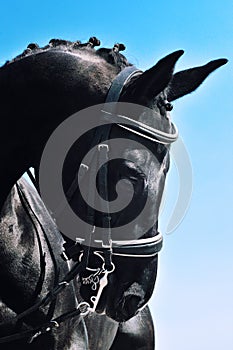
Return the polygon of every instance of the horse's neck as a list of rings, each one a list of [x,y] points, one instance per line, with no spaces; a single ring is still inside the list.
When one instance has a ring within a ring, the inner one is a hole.
[[[2,266],[1,270],[2,278],[6,279],[1,288],[1,295],[14,310],[17,306],[22,307],[22,299],[27,303],[33,295],[40,276],[40,272],[43,267],[41,257],[42,253],[44,250],[45,244],[41,238],[36,236],[35,229],[37,229],[35,219],[29,216],[21,202],[17,188],[14,186],[9,194],[1,212],[1,220],[0,224],[1,238],[0,244],[1,248],[1,258]],[[7,294],[8,290],[12,290],[12,293]],[[41,252],[38,244],[42,245]]]
[[[0,176],[0,206],[1,208],[11,188],[19,178],[30,166],[34,166],[35,162],[39,160],[44,146],[52,133],[60,123],[74,113],[86,107],[103,102],[108,89],[115,72],[110,71],[109,76],[105,77],[104,75],[108,70],[98,66],[97,71],[102,74],[104,82],[98,82],[96,77],[85,70],[80,69],[70,70],[63,61],[63,66],[59,66],[59,62],[55,62],[55,68],[50,68],[49,64],[53,57],[41,57],[41,59],[35,55],[35,61],[29,62],[23,60],[10,65],[4,69],[0,69],[0,96],[1,114],[4,121],[1,126],[0,137],[0,162],[2,169]],[[77,63],[77,57],[67,55],[71,61],[69,65],[74,64],[78,67],[86,67],[87,62]]]
[[[37,290],[38,294],[45,295],[48,291],[52,289],[56,279],[63,277],[68,270],[67,265],[60,256],[62,250],[63,240],[52,219],[36,191],[22,178],[15,187],[13,187],[2,209],[0,219],[0,228],[1,236],[0,245],[1,267],[0,275],[4,278],[6,283],[2,283],[0,289],[0,295],[4,296],[4,287],[8,291],[13,287],[18,290],[18,295],[13,296],[15,300],[9,300],[9,304],[13,303],[22,306],[22,300],[29,303],[31,297]],[[39,292],[38,289],[38,283],[42,284]],[[44,277],[41,275],[44,268]],[[59,269],[61,276],[58,275]],[[5,295],[6,299],[9,296]]]
[[[12,327],[14,326],[14,317],[32,305],[38,297],[43,298],[47,293],[53,289],[55,283],[59,283],[56,279],[56,264],[52,258],[53,253],[57,262],[57,266],[60,276],[57,275],[58,279],[63,277],[68,271],[68,266],[60,257],[63,241],[60,234],[47,211],[36,192],[31,189],[24,181],[20,180],[20,188],[14,187],[11,191],[2,209],[0,219],[0,231],[1,235],[0,244],[0,315],[1,323],[7,322],[8,318],[12,319]],[[77,349],[86,349],[84,329],[82,323],[76,324],[73,320],[64,324],[62,330],[58,329],[54,336],[55,343],[54,346],[45,343],[44,349],[60,349],[60,340],[62,344],[70,344],[66,349],[73,349],[75,344]],[[72,286],[68,286],[62,295],[58,295],[54,315],[55,318],[68,311],[72,310],[75,306],[75,301]],[[45,318],[48,310],[42,308],[27,318],[26,323],[32,326],[45,322]],[[44,276],[40,274],[43,267],[41,257],[45,254],[46,262]],[[19,188],[26,197],[26,202],[22,203]],[[45,238],[41,225],[44,227],[49,243]],[[12,332],[14,333],[16,329],[12,328]],[[24,209],[26,204],[28,209]],[[9,327],[6,331],[10,331]]]
[[[0,208],[2,208],[12,188],[17,181],[30,166],[30,162],[26,155],[26,152],[20,149],[20,145],[18,143],[18,151],[17,148],[17,140],[12,140],[15,144],[14,148],[1,147],[0,154],[0,162],[1,166],[0,179]]]

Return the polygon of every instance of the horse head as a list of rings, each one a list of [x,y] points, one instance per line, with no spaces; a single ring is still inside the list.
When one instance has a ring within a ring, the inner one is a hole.
[[[149,70],[134,75],[126,81],[119,96],[119,111],[114,114],[122,116],[121,103],[130,105],[130,112],[133,112],[136,125],[127,128],[122,120],[112,125],[109,135],[112,139],[120,138],[141,143],[144,147],[119,146],[121,157],[109,163],[107,176],[108,198],[111,203],[116,197],[116,185],[119,180],[128,180],[121,183],[122,190],[126,195],[128,190],[127,183],[132,182],[136,196],[126,210],[111,216],[112,228],[124,226],[125,218],[131,217],[133,211],[135,220],[130,233],[143,247],[133,249],[133,253],[124,253],[126,247],[116,246],[112,259],[115,269],[108,277],[108,285],[104,289],[95,311],[106,314],[114,320],[125,321],[135,315],[149,300],[153,291],[156,278],[158,254],[146,254],[147,245],[142,242],[151,242],[155,252],[154,237],[158,236],[158,214],[167,172],[169,168],[169,146],[164,142],[157,142],[150,137],[150,129],[160,131],[160,141],[162,133],[169,136],[175,132],[169,113],[172,108],[171,102],[195,90],[212,71],[226,63],[226,59],[212,61],[205,65],[180,72],[174,74],[174,66],[184,51],[179,50],[165,57]],[[34,166],[38,172],[42,152],[53,131],[67,118],[77,112],[98,104],[103,104],[113,81],[119,73],[132,66],[120,52],[125,47],[120,43],[109,49],[102,48],[95,51],[94,47],[100,42],[95,38],[91,38],[87,44],[75,43],[53,39],[48,46],[41,48],[34,44],[30,44],[27,50],[20,56],[4,65],[0,70],[0,92],[1,108],[5,121],[1,130],[1,140],[2,144],[0,158],[5,165],[5,170],[0,175],[2,204],[13,184],[30,166]],[[64,192],[68,191],[77,171],[77,163],[82,164],[81,154],[94,136],[92,129],[88,137],[72,147],[64,162],[63,177]],[[87,216],[87,206],[82,205],[80,193],[75,190],[69,203],[75,213],[83,217]],[[137,220],[138,208],[142,209],[145,197],[149,198],[149,208],[142,220]],[[102,215],[95,212],[93,226],[101,227]],[[89,297],[89,292],[82,286],[84,299]],[[146,124],[144,137],[144,132],[138,132],[138,127]],[[93,256],[91,263],[95,264],[99,257]],[[87,189],[90,180],[87,176],[86,184]]]
[[[144,106],[153,110],[152,114],[139,109],[135,108],[136,119],[145,124],[171,135],[174,131],[170,116],[173,101],[195,90],[213,70],[225,64],[228,60],[222,59],[214,60],[203,66],[197,67],[174,73],[174,65],[184,52],[180,50],[169,55],[162,59],[154,66],[148,70],[132,78],[125,86],[120,97],[120,101]],[[114,136],[120,137],[124,132],[127,139],[137,139],[146,146],[147,150],[129,148],[122,151],[122,159],[127,158],[131,154],[130,160],[134,160],[133,164],[124,161],[116,166],[112,166],[111,180],[115,185],[122,175],[124,167],[128,168],[128,181],[137,179],[138,187],[138,198],[135,198],[134,207],[135,213],[143,200],[143,196],[146,192],[150,200],[150,208],[147,212],[147,217],[141,222],[137,222],[134,229],[138,231],[138,226],[148,225],[148,221],[154,223],[145,233],[141,238],[150,238],[158,233],[158,222],[159,210],[166,177],[169,167],[169,146],[159,142],[157,143],[134,133],[126,128],[123,132],[119,127],[113,130]],[[115,255],[113,260],[116,267],[115,271],[110,277],[110,286],[104,291],[102,300],[99,304],[99,312],[105,311],[108,316],[118,321],[128,320],[147,304],[153,292],[156,278],[158,255],[150,257],[141,257],[119,256]],[[117,223],[121,220],[122,215],[112,219]],[[144,187],[139,182],[145,174]],[[123,215],[130,216],[130,210]],[[132,167],[135,173],[132,174]]]
[[[142,243],[142,247],[131,253],[126,252],[123,244],[120,254],[114,246],[112,259],[115,269],[109,276],[109,282],[96,306],[95,312],[102,313],[119,322],[126,321],[132,317],[147,304],[152,294],[156,279],[158,257],[157,254],[147,254],[146,242],[153,242],[154,237],[158,236],[158,223],[159,209],[169,165],[169,141],[165,142],[144,134],[135,127],[133,123],[129,128],[123,122],[133,116],[138,127],[137,122],[153,130],[158,130],[172,138],[176,131],[169,114],[172,109],[171,102],[195,90],[213,70],[226,63],[225,59],[215,60],[203,66],[190,69],[174,74],[175,64],[184,51],[180,50],[169,55],[160,60],[155,66],[143,73],[138,72],[125,82],[119,95],[119,102],[114,113],[108,112],[109,122],[112,123],[108,138],[113,140],[126,139],[126,143],[115,142],[115,147],[111,147],[112,160],[108,162],[108,174],[106,178],[108,193],[102,193],[103,199],[108,199],[110,203],[116,199],[119,192],[127,197],[128,183],[134,184],[134,195],[132,201],[124,210],[111,214],[110,218],[112,231],[117,227],[123,230],[125,223],[134,219],[138,214],[138,220],[134,221],[129,236],[133,239],[138,239],[138,244]],[[85,153],[97,144],[92,144],[96,131],[91,130],[81,141],[74,144],[66,158],[63,169],[63,181],[64,191],[68,193],[79,168]],[[98,229],[103,223],[103,214],[93,210],[92,215],[79,190],[73,192],[69,200],[69,204],[75,213],[84,219],[91,216],[93,220],[89,222],[95,229],[95,236],[99,234]],[[82,297],[86,300],[90,300],[92,293],[88,285],[95,274],[80,274],[80,288]],[[91,182],[96,181],[87,174],[83,181],[82,187],[86,189],[88,198]],[[145,216],[139,219],[139,214],[145,203],[145,198],[148,198],[149,206]],[[89,263],[95,267],[90,271],[96,271],[98,257],[92,256]],[[104,49],[104,59],[108,61],[112,51]],[[98,186],[98,177],[104,177],[104,171],[97,174],[97,189],[101,193],[100,185]],[[86,232],[85,224],[77,232]],[[134,142],[139,141],[142,146],[135,146]],[[93,165],[91,163],[86,167],[91,169]],[[115,114],[116,118],[115,122],[111,119]],[[101,108],[106,109],[106,103]],[[113,241],[118,239],[112,236]],[[102,81],[98,81],[98,86]],[[85,281],[84,286],[81,281]]]

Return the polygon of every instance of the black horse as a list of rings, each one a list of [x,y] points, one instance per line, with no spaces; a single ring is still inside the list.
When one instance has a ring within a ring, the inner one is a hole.
[[[1,190],[2,223],[1,228],[1,285],[0,290],[1,302],[1,335],[6,336],[19,333],[50,321],[56,316],[72,309],[76,303],[71,284],[46,306],[41,306],[25,317],[15,317],[43,298],[67,273],[67,264],[60,259],[60,253],[63,242],[60,234],[38,196],[23,183],[19,183],[10,193],[11,188],[27,169],[33,165],[38,176],[42,152],[49,138],[58,125],[72,114],[94,105],[103,104],[113,81],[119,73],[132,66],[120,52],[125,47],[121,44],[115,45],[113,49],[94,49],[99,42],[96,38],[91,38],[87,44],[75,43],[62,40],[51,40],[48,46],[40,48],[35,44],[30,44],[25,52],[3,66],[0,71],[0,94],[2,113],[5,121],[1,129],[1,162],[5,166],[0,176]],[[90,349],[154,349],[154,337],[153,324],[147,304],[153,292],[156,276],[158,257],[154,254],[141,258],[136,254],[123,254],[125,247],[115,248],[119,252],[114,254],[113,248],[112,262],[116,269],[108,276],[108,282],[93,313],[85,317],[85,325],[79,317],[69,319],[58,328],[37,337],[29,344],[25,338],[8,342],[2,345],[2,349],[12,349],[17,346],[34,349],[43,347],[49,349],[86,349],[87,330]],[[153,110],[159,118],[148,119],[148,115],[142,113],[135,118],[143,125],[147,125],[146,131],[157,128],[168,136],[175,131],[168,114],[172,107],[171,102],[176,99],[195,90],[212,71],[226,63],[226,59],[212,61],[205,65],[173,74],[174,65],[184,51],[177,51],[167,56],[146,72],[129,76],[120,92],[118,101],[140,105]],[[134,182],[137,195],[130,212],[136,210],[145,193],[149,198],[151,206],[147,220],[155,223],[141,238],[146,242],[155,242],[158,234],[158,212],[166,176],[169,166],[169,148],[143,135],[134,127],[126,129],[123,123],[113,123],[107,135],[111,139],[121,137],[132,140],[139,140],[147,150],[127,148],[121,150],[123,159],[116,169],[116,163],[109,163],[106,181],[109,200],[113,200],[116,195],[114,187],[118,180],[123,178]],[[77,164],[81,164],[81,154],[94,142],[96,131],[90,131],[88,139],[84,139],[72,147],[64,163],[63,180],[64,191],[68,193],[77,173]],[[81,196],[76,187],[69,199],[70,205],[74,211],[83,217],[88,213],[88,208],[84,205],[80,207]],[[89,300],[89,290],[79,282],[86,277],[85,272],[80,271],[80,277],[75,284],[76,292],[79,300]],[[123,214],[112,218],[113,225],[120,225],[124,219]],[[92,224],[98,226],[103,217],[95,212]],[[75,251],[74,260],[84,250],[80,247]],[[68,252],[72,251],[73,244],[67,237]],[[136,224],[143,230],[144,222]],[[84,181],[88,186],[90,180],[88,176]],[[130,152],[131,160],[127,162],[127,156]],[[89,260],[95,265],[95,257]]]

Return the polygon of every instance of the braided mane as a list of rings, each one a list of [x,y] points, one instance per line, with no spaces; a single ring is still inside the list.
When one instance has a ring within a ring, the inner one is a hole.
[[[22,53],[11,60],[6,62],[4,66],[10,64],[14,62],[22,59],[25,57],[33,55],[50,50],[60,50],[74,53],[78,51],[82,51],[85,50],[101,57],[106,61],[111,64],[117,67],[121,70],[127,66],[131,66],[132,64],[128,62],[125,56],[119,52],[125,50],[125,46],[122,44],[116,43],[112,49],[106,48],[101,48],[96,51],[95,47],[100,45],[100,41],[95,37],[91,37],[87,43],[81,43],[81,41],[74,41],[74,42],[66,40],[60,39],[50,39],[49,44],[43,47],[39,47],[39,45],[35,43],[30,43],[27,47]]]

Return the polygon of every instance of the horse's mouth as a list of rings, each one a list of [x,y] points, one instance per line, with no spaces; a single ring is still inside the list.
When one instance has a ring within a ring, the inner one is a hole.
[[[115,321],[120,322],[124,322],[130,319],[136,315],[138,312],[140,308],[141,310],[142,301],[140,297],[136,295],[128,295],[128,296],[124,298],[121,302],[115,305],[115,307],[111,305],[111,306],[107,305],[105,309],[101,311],[104,312],[107,316]],[[99,312],[97,313],[100,313],[100,309]]]
[[[139,311],[146,304],[145,297],[145,293],[141,287],[138,283],[134,282],[129,288],[122,293],[120,297],[115,295],[108,289],[108,293],[102,295],[97,306],[96,311],[99,314],[105,314],[109,317],[115,321],[120,322],[124,322],[135,316]]]

